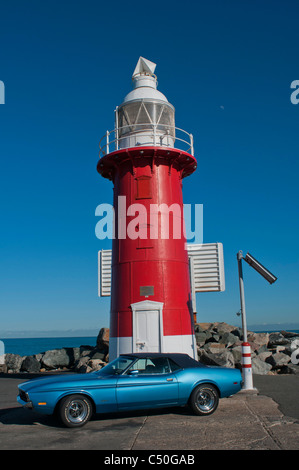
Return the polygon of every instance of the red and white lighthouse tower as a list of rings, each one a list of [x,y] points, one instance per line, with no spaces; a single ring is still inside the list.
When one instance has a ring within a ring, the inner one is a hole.
[[[115,111],[115,129],[104,136],[104,144],[100,150],[100,159],[97,165],[98,173],[114,182],[115,236],[112,247],[112,274],[111,297],[110,338],[109,356],[111,361],[120,354],[140,351],[163,352],[182,352],[197,358],[192,307],[188,257],[184,232],[182,180],[196,170],[196,161],[193,155],[193,135],[175,127],[174,108],[163,94],[157,90],[157,80],[154,74],[156,64],[140,57],[133,75],[133,89]]]

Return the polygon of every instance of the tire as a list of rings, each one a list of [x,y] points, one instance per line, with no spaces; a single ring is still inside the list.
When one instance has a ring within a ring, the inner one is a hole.
[[[189,402],[191,408],[196,415],[209,415],[216,411],[219,403],[219,394],[217,389],[213,385],[209,384],[201,384],[195,388],[191,394]]]
[[[79,395],[72,395],[68,396],[61,400],[60,405],[58,410],[58,414],[61,421],[64,425],[71,428],[80,427],[86,424],[89,420],[92,414],[93,410],[91,401],[85,396],[77,394]]]

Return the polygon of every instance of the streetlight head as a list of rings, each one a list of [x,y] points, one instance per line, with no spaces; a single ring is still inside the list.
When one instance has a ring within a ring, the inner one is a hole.
[[[248,252],[245,257],[243,259],[261,275],[271,284],[273,284],[277,279],[278,278],[274,275],[268,270],[259,262],[251,255]]]

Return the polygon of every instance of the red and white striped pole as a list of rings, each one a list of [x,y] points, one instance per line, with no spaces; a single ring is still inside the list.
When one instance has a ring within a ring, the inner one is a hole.
[[[246,317],[245,302],[244,287],[242,265],[242,260],[243,256],[242,251],[239,251],[237,255],[239,275],[240,299],[241,303],[242,325],[243,334],[242,353],[242,362],[243,390],[254,390],[253,383],[252,373],[251,356],[251,349],[250,345],[247,341],[247,328]]]
[[[253,388],[252,368],[251,359],[251,348],[249,343],[247,342],[243,342],[242,345],[242,367],[243,385],[243,389],[246,390],[252,390]]]

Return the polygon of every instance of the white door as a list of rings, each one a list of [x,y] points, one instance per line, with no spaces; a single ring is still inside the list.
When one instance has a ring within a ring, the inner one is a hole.
[[[160,352],[160,320],[159,316],[160,314],[159,310],[136,310],[135,314],[136,328],[136,346],[135,348],[136,352]]]

